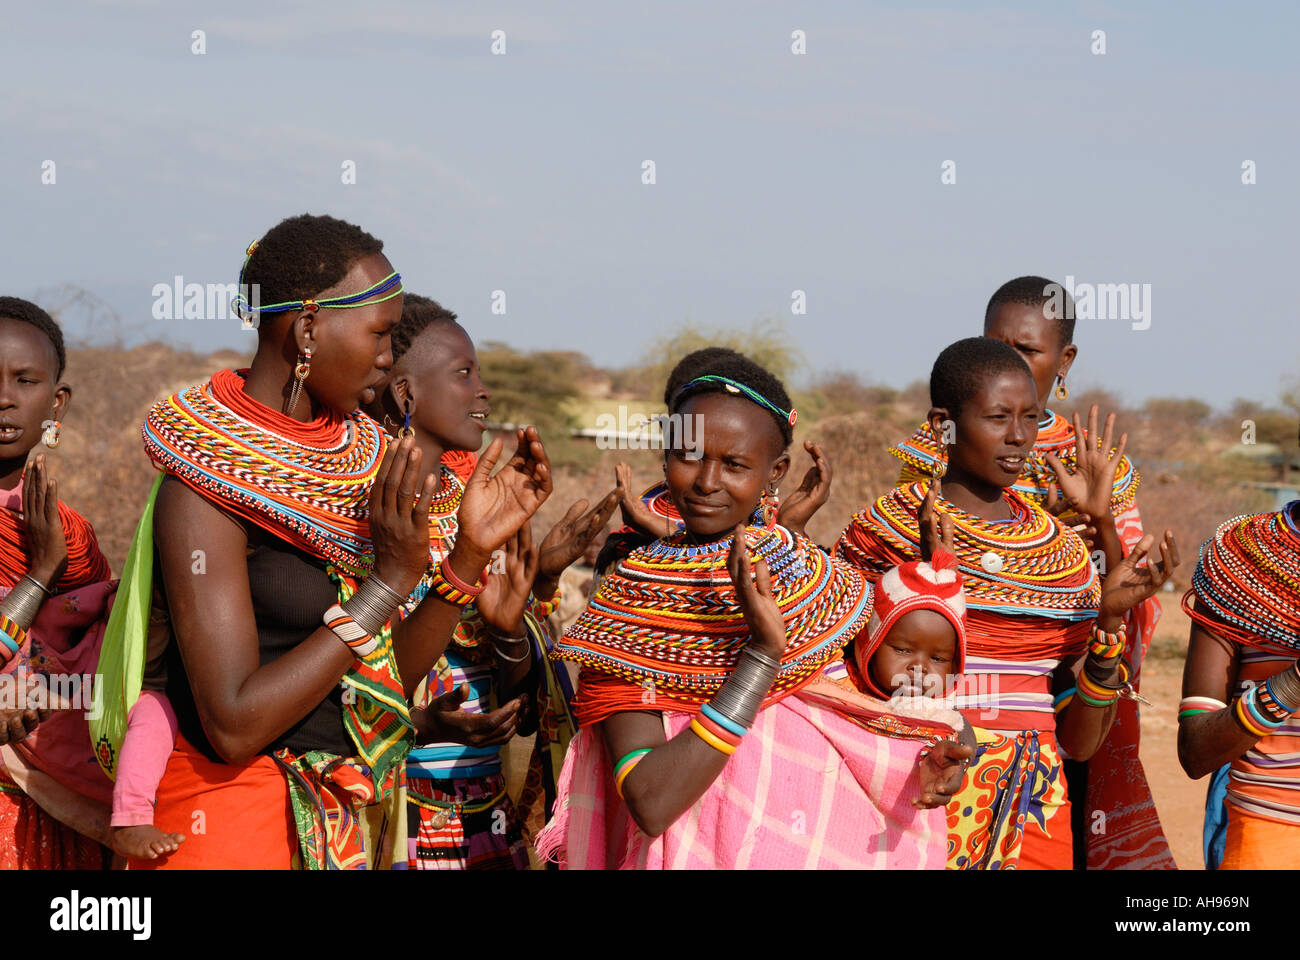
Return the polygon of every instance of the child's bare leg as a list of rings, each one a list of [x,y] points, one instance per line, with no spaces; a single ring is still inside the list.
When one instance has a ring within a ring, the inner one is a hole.
[[[185,839],[184,835],[161,830],[153,825],[153,802],[178,732],[175,716],[165,696],[155,691],[144,690],[129,714],[127,731],[123,741],[114,790],[110,836],[113,849],[119,854],[140,859],[153,859],[173,853]]]

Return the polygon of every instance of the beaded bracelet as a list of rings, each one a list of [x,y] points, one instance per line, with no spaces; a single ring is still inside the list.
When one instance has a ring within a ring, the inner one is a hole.
[[[328,608],[323,617],[324,625],[332,631],[341,641],[345,643],[356,657],[363,659],[378,649],[378,640],[357,623],[344,609],[341,605],[335,604]]]
[[[545,620],[551,616],[558,608],[562,597],[558,589],[551,600],[546,601],[534,600],[531,613],[539,620]]]
[[[1196,696],[1182,698],[1179,704],[1178,721],[1182,721],[1193,716],[1220,710],[1227,709],[1228,704],[1213,698]]]
[[[1095,619],[1092,623],[1089,647],[1089,653],[1103,660],[1110,660],[1121,655],[1125,648],[1126,642],[1126,626],[1121,622],[1119,629],[1113,633],[1108,633],[1100,629]]]
[[[0,663],[19,653],[22,645],[26,638],[26,631],[14,620],[4,614],[0,614]]]
[[[473,585],[467,584],[455,573],[450,562],[450,553],[439,564],[438,571],[449,584],[456,589],[473,597],[477,597],[485,589],[485,581]],[[486,580],[486,572],[483,576]]]
[[[481,583],[468,589],[464,584],[451,570],[446,557],[434,570],[429,577],[429,589],[447,602],[462,607],[469,606],[482,592],[485,585]]]
[[[628,753],[616,763],[614,773],[616,791],[621,799],[623,797],[623,783],[634,767],[647,755],[652,752],[652,748],[642,748]]]

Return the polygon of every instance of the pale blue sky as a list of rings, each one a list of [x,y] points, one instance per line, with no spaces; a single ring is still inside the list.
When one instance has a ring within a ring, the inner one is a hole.
[[[87,287],[117,309],[132,332],[202,349],[249,344],[235,323],[152,322],[152,287],[179,274],[200,284],[233,282],[246,244],[283,217],[305,211],[344,216],[380,237],[409,287],[457,309],[475,339],[503,339],[521,348],[573,347],[610,366],[638,361],[658,329],[685,322],[742,327],[761,315],[784,314],[797,329],[812,368],[848,368],[896,386],[924,376],[941,346],[978,331],[985,300],[1001,282],[1021,273],[1152,285],[1152,328],[1135,332],[1124,320],[1080,321],[1077,385],[1107,385],[1133,402],[1151,395],[1194,395],[1222,405],[1237,395],[1271,401],[1299,361],[1293,288],[1297,200],[1297,12],[1288,4],[581,3],[160,3],[140,2],[5,6],[0,34],[0,191],[7,233],[3,292],[26,296],[69,282]],[[790,318],[791,290],[807,291],[808,315]],[[507,291],[507,315],[490,314],[492,290]],[[807,31],[807,55],[791,54],[791,30]],[[1242,186],[1241,161],[1256,161],[1258,184]],[[492,30],[506,31],[507,54],[490,54]],[[657,184],[641,185],[642,160],[657,162]],[[940,184],[942,161],[957,162],[957,184]],[[41,184],[41,161],[57,162],[57,184]],[[192,30],[206,30],[206,55],[191,54]],[[340,183],[342,161],[357,162],[357,184]],[[1106,55],[1090,53],[1094,29],[1106,30]]]

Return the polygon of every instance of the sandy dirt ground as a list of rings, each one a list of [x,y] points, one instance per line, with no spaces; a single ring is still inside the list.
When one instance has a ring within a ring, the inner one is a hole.
[[[1141,693],[1153,703],[1141,709],[1141,742],[1140,753],[1160,819],[1178,867],[1185,870],[1204,870],[1201,836],[1208,779],[1190,781],[1180,766],[1176,754],[1177,706],[1181,696],[1181,679],[1190,621],[1179,607],[1177,594],[1161,594],[1163,610],[1147,661],[1142,670]]]

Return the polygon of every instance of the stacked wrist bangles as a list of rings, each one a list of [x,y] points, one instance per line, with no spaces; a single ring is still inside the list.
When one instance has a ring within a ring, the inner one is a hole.
[[[1235,702],[1235,716],[1245,730],[1259,738],[1270,735],[1282,727],[1294,712],[1300,709],[1300,676],[1295,665],[1260,683],[1256,684],[1239,696]]]
[[[708,745],[728,756],[735,752],[745,734],[756,718],[763,701],[779,673],[780,662],[750,647],[746,647],[742,652],[736,667],[711,701],[701,706],[701,712],[690,722],[690,730]]]
[[[700,713],[691,720],[689,730],[706,743],[728,757],[735,752],[747,730],[752,725],[765,698],[780,670],[780,662],[747,646],[742,652],[736,667],[711,701],[702,705]],[[644,748],[629,752],[616,763],[614,769],[615,790],[623,798],[623,785],[631,771],[653,748]]]
[[[619,797],[623,798],[623,784],[631,770],[647,755],[651,752],[652,748],[641,748],[628,753],[616,763],[614,771],[615,787]]]
[[[1191,696],[1183,698],[1179,704],[1178,721],[1182,721],[1190,717],[1220,710],[1227,709],[1228,704],[1210,697]]]
[[[362,581],[353,595],[342,604],[334,604],[324,613],[323,622],[359,658],[365,659],[379,647],[377,637],[405,598],[372,573]]]
[[[430,589],[447,602],[463,607],[469,604],[483,592],[485,584],[481,583],[474,585],[467,584],[455,574],[450,565],[450,554],[439,563],[433,573],[430,582]]]
[[[0,613],[6,616],[24,630],[28,629],[34,621],[44,600],[51,594],[51,590],[27,573],[18,582],[0,604]]]
[[[1057,696],[1054,702],[1054,709],[1059,713],[1072,699],[1077,698],[1086,705],[1101,708],[1113,706],[1121,697],[1132,695],[1129,689],[1129,667],[1121,658],[1126,646],[1126,628],[1122,622],[1117,632],[1109,633],[1102,630],[1094,619],[1091,629],[1087,658],[1076,679],[1076,686]],[[1089,668],[1109,672],[1117,663],[1119,672],[1119,684],[1113,685],[1097,678]]]

